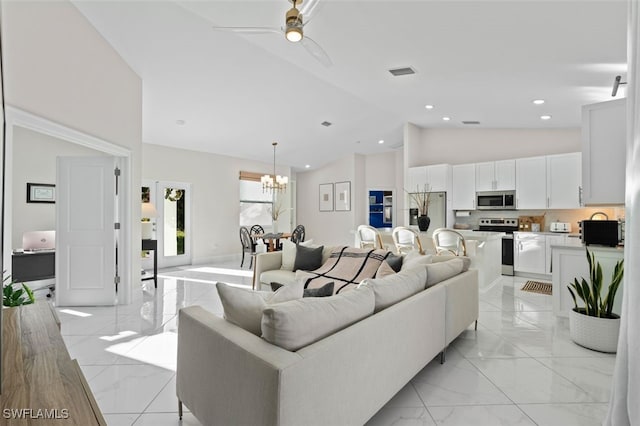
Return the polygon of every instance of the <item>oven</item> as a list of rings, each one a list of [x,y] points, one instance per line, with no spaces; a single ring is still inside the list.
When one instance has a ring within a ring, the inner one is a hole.
[[[514,276],[514,243],[513,232],[518,230],[518,219],[512,218],[483,218],[479,220],[479,231],[485,231],[504,232],[505,234],[502,238],[501,263],[502,275]]]

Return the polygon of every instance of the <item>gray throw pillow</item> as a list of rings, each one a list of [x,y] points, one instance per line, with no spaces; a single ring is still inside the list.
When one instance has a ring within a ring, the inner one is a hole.
[[[396,273],[400,271],[402,266],[403,260],[403,256],[399,255],[396,255],[392,253],[389,253],[387,257],[385,259],[386,261],[389,265]]]
[[[324,246],[316,247],[306,247],[298,244],[296,248],[296,256],[294,264],[293,271],[302,270],[312,271],[322,266],[322,257]]]
[[[303,297],[328,297],[333,295],[334,287],[334,282],[330,282],[319,288],[307,289],[303,289]],[[270,283],[272,291],[275,291],[284,285],[276,282],[272,282]]]

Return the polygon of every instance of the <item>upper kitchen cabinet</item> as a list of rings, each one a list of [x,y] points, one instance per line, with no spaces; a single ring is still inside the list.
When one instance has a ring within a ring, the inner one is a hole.
[[[516,186],[516,177],[515,160],[503,160],[492,162],[476,163],[476,191],[514,190]]]
[[[581,153],[572,153],[547,156],[547,207],[551,209],[572,209],[581,207],[581,181],[582,177],[581,170]]]
[[[584,205],[601,205],[624,204],[625,200],[626,135],[626,99],[617,100],[582,106],[582,178],[583,192],[582,196]]]
[[[543,209],[547,208],[547,188],[546,157],[536,157],[516,159],[516,209]]]
[[[462,164],[452,166],[452,210],[474,210],[476,201],[476,164]]]
[[[448,191],[451,180],[451,166],[447,164],[439,164],[439,165],[412,167],[408,168],[408,184],[406,189],[408,192],[423,191],[426,187],[429,192],[435,192]]]

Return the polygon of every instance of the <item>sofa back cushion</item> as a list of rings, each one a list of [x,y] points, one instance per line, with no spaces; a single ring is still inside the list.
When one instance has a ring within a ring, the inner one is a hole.
[[[411,251],[405,255],[401,266],[401,270],[408,269],[418,265],[424,265],[432,263],[432,255],[426,254],[428,255],[422,255],[417,251]]]
[[[471,263],[471,258],[467,256],[458,256],[446,254],[441,254],[443,255],[438,255],[432,256],[431,263],[444,262],[454,259],[461,259],[463,262],[463,267],[462,272],[466,272],[469,268]]]
[[[454,256],[454,258],[445,261],[432,263],[426,266],[427,275],[426,280],[426,288],[430,287],[440,282],[459,274],[463,271],[464,263],[463,259]]]
[[[228,321],[258,336],[261,334],[261,322],[263,309],[269,305],[292,300],[302,298],[303,294],[303,283],[297,282],[282,287],[274,292],[255,291],[245,288],[232,286],[224,283],[218,282],[216,286],[224,311],[224,318]]]
[[[294,300],[269,306],[264,309],[262,317],[262,336],[266,341],[290,351],[295,351],[336,332],[372,314],[374,310],[375,300],[373,290],[367,286],[362,288],[328,297],[315,298],[311,297]]]
[[[375,299],[375,312],[382,310],[425,289],[427,278],[427,270],[425,265],[417,265],[411,268],[406,268],[396,274],[384,276],[383,278],[369,279],[365,279],[359,284],[358,288],[365,286],[373,288]]]

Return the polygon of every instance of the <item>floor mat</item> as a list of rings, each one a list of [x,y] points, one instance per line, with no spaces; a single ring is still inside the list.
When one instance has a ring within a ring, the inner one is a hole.
[[[526,291],[548,295],[552,295],[552,284],[543,282],[535,281],[527,281],[521,290]]]

